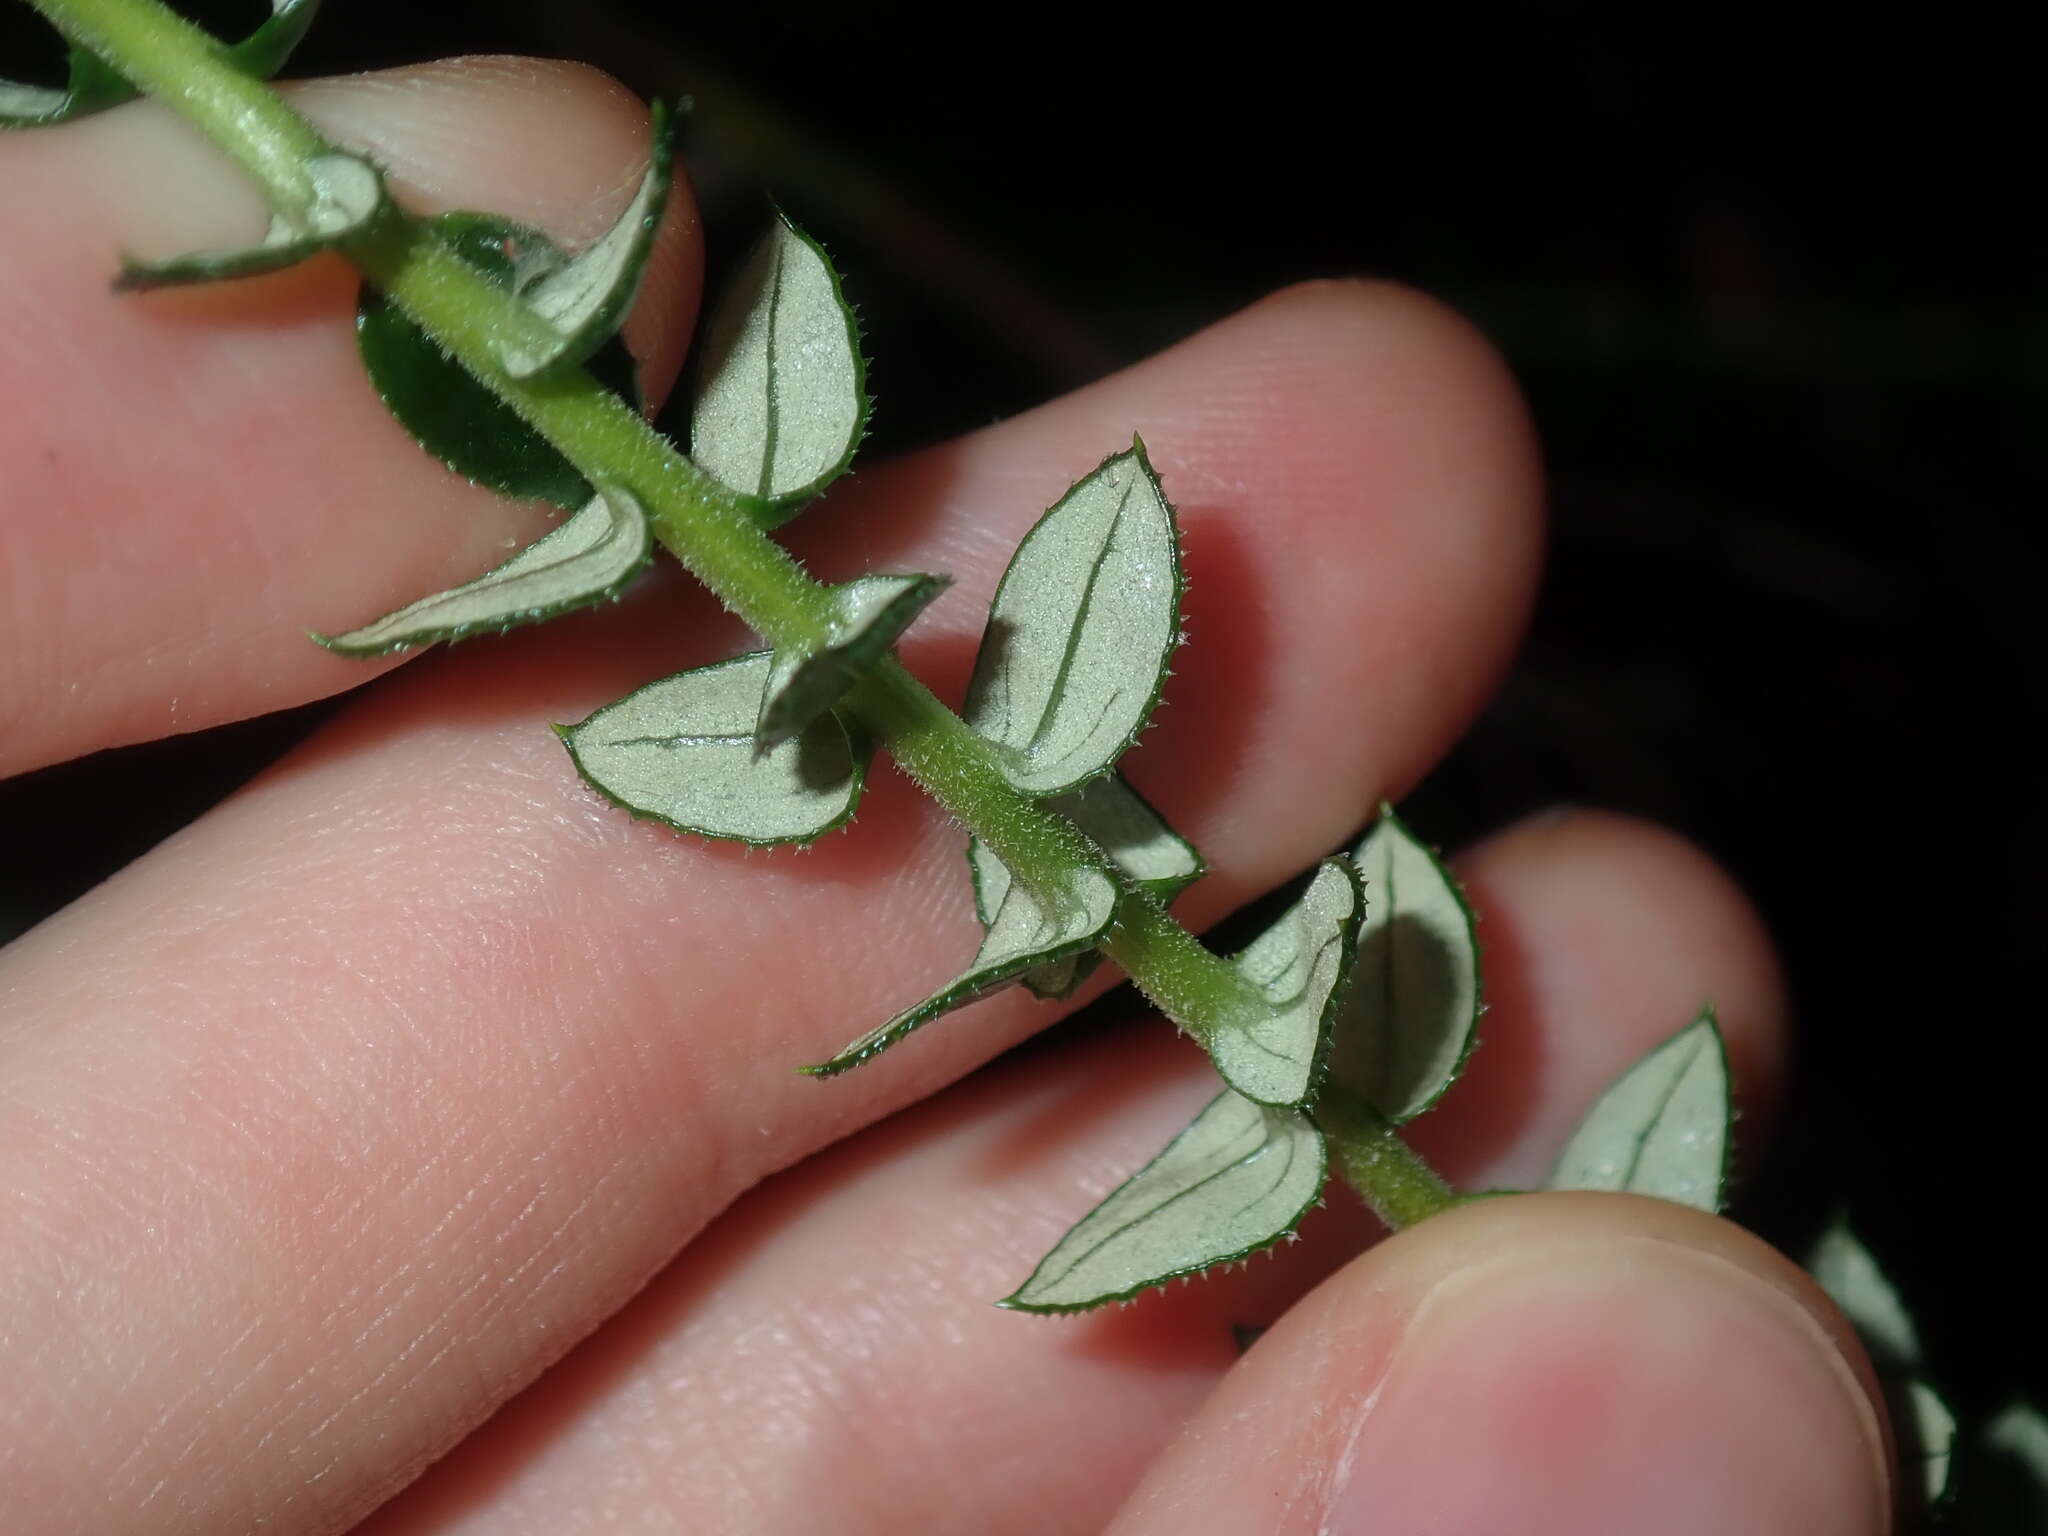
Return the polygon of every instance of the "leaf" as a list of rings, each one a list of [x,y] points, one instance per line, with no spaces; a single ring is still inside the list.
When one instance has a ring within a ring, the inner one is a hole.
[[[557,364],[582,364],[620,328],[640,286],[659,229],[671,183],[676,119],[659,99],[652,106],[650,162],[635,193],[611,228],[578,256],[535,277],[517,289],[519,299],[557,334],[546,348],[530,348],[515,340],[502,341],[497,348],[501,363],[514,378],[525,378]]]
[[[389,410],[423,447],[457,473],[512,499],[541,499],[568,510],[581,509],[596,494],[593,486],[560,453],[375,290],[365,286],[359,300],[357,326],[358,349],[373,384]],[[424,222],[463,260],[500,286],[510,289],[560,267],[567,260],[543,233],[488,213],[454,212]],[[633,359],[615,337],[592,357],[589,372],[638,409],[639,401]]]
[[[778,526],[846,469],[866,429],[869,406],[857,325],[832,263],[815,241],[779,212],[771,229],[738,273],[708,320],[692,407],[690,456],[704,472],[754,502],[757,519],[766,527]]]
[[[1031,968],[1092,946],[1112,922],[1118,894],[1114,882],[1099,870],[1085,867],[1071,871],[1072,884],[1060,904],[1050,909],[986,851],[982,857],[1002,873],[1002,890],[986,897],[994,915],[971,967],[925,1000],[851,1042],[828,1061],[801,1069],[806,1075],[831,1077],[867,1062],[926,1023],[1012,981]]]
[[[0,128],[52,126],[92,114],[136,98],[137,93],[129,83],[87,50],[73,46],[67,54],[67,84],[60,88],[41,87],[0,79]]]
[[[762,685],[772,659],[765,651],[679,673],[644,687],[571,727],[557,727],[582,775],[600,793],[635,814],[663,822],[676,830],[755,845],[810,841],[840,826],[851,816],[861,793],[864,772],[836,715],[823,715],[795,739],[760,757],[753,752],[753,729]]]
[[[55,90],[0,81],[0,126],[51,126],[134,100],[138,93],[129,82],[86,50],[75,46],[69,52],[67,86]],[[241,42],[222,48],[223,56],[242,71],[259,79],[269,79],[280,70],[309,28],[320,0],[272,0],[273,14]]]
[[[2011,1402],[1981,1428],[1971,1463],[1971,1493],[1965,1508],[1996,1510],[2008,1523],[1992,1528],[2016,1532],[2048,1532],[2048,1420],[2028,1402]]]
[[[509,560],[472,581],[412,603],[361,628],[333,637],[315,634],[312,638],[330,649],[350,656],[373,656],[444,640],[454,642],[483,631],[498,632],[545,620],[616,597],[649,562],[652,548],[651,526],[636,499],[616,487],[594,497],[581,511]]]
[[[227,47],[222,51],[229,62],[253,77],[266,80],[272,78],[283,68],[308,31],[319,9],[320,0],[272,0],[273,14],[240,42]]]
[[[1277,1106],[1299,1105],[1310,1100],[1319,1084],[1332,1024],[1354,961],[1363,902],[1358,873],[1347,858],[1324,859],[1301,898],[1233,962],[1265,1000],[1268,1012],[1242,1022],[1224,1022],[1205,1043],[1218,1070],[1236,1091],[1257,1102]]]
[[[1135,885],[1165,907],[1206,871],[1204,863],[1194,846],[1174,831],[1119,773],[1110,773],[1048,803],[1048,808],[1072,821]],[[1070,996],[1093,971],[1102,957],[1092,949],[1032,970],[1022,978],[1026,987],[1042,999],[1055,1000]],[[983,897],[990,877],[984,873],[984,854],[978,840],[969,840],[970,871],[974,878],[977,915],[986,927],[990,916]],[[986,864],[1001,868],[991,857]]]
[[[885,656],[917,616],[950,584],[950,578],[928,575],[870,575],[830,589],[834,613],[825,645],[814,650],[778,651],[766,684],[757,725],[758,750],[766,751],[792,736],[824,710],[834,707],[856,680]]]
[[[125,257],[113,285],[117,291],[137,291],[254,276],[292,266],[326,250],[364,229],[386,206],[382,177],[368,161],[345,154],[314,156],[306,165],[315,193],[311,207],[298,219],[275,213],[261,243],[238,250],[204,251],[162,261],[144,262]]]
[[[1875,1359],[1891,1367],[1914,1368],[1924,1363],[1917,1330],[1899,1295],[1868,1249],[1854,1235],[1844,1219],[1837,1218],[1818,1238],[1807,1260],[1808,1270],[1861,1335]]]
[[[1941,1394],[1925,1380],[1914,1377],[1892,1381],[1885,1397],[1899,1442],[1901,1470],[1909,1480],[1913,1479],[1912,1465],[1917,1461],[1919,1470],[1916,1491],[1927,1507],[1944,1501],[1951,1493],[1957,1424],[1954,1411]]]
[[[968,724],[997,747],[1006,777],[1021,791],[1038,797],[1064,794],[1110,768],[1148,722],[1164,682],[1167,659],[1179,639],[1181,575],[1176,524],[1139,442],[1077,483],[1025,536],[998,586],[964,710]]]
[[[1016,1310],[1046,1313],[1071,1312],[1134,1296],[1145,1289],[1249,1255],[1287,1236],[1320,1196],[1328,1167],[1323,1136],[1301,1111],[1260,1105],[1227,1090],[1212,1101],[1162,1152],[1072,1228],[1017,1291],[998,1305]]]
[[[1331,1072],[1391,1124],[1403,1123],[1428,1110],[1458,1077],[1472,1049],[1481,1008],[1481,978],[1473,916],[1453,878],[1434,855],[1384,803],[1377,823],[1353,855],[1364,883],[1366,905],[1354,975],[1333,1031]]]
[[[1710,1006],[1694,1021],[1648,1053],[1620,1076],[1600,1097],[1567,1143],[1551,1181],[1551,1188],[1619,1191],[1654,1196],[1714,1212],[1720,1209],[1725,1193],[1732,1110],[1725,1047]]]

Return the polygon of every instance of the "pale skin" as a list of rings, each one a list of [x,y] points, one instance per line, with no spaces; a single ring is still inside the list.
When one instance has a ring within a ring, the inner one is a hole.
[[[988,1305],[1211,1092],[1199,1053],[1153,1018],[966,1075],[1059,1015],[1016,995],[985,1004],[829,1085],[793,1073],[952,971],[974,942],[956,831],[899,777],[878,773],[855,829],[807,854],[740,855],[631,822],[582,789],[546,727],[738,641],[708,598],[671,570],[618,609],[409,663],[272,772],[0,956],[0,1478],[14,1533],[701,1532],[1535,1533],[1864,1534],[1889,1528],[1888,1443],[1861,1352],[1794,1267],[1730,1225],[1655,1202],[1585,1195],[1483,1203],[1383,1242],[1342,1192],[1280,1256],[1128,1310],[1055,1323]],[[1071,479],[1141,432],[1185,518],[1192,643],[1131,776],[1206,852],[1215,871],[1178,908],[1197,929],[1303,867],[1426,774],[1482,704],[1513,652],[1536,588],[1541,541],[1537,455],[1517,392],[1485,342],[1439,305],[1388,285],[1324,284],[1286,291],[1113,378],[1000,426],[861,473],[792,530],[817,575],[935,569],[958,581],[902,648],[908,665],[957,700],[985,601],[1016,538]],[[441,474],[383,415],[352,360],[347,274],[324,264],[231,292],[113,298],[113,259],[230,242],[261,218],[235,174],[151,107],[0,143],[0,206],[40,210],[11,228],[0,306],[0,765],[10,772],[325,696],[373,675],[304,641],[476,572],[543,521]],[[1628,819],[1582,813],[1533,819],[1463,853],[1496,1001],[1474,1070],[1416,1141],[1462,1187],[1535,1183],[1597,1087],[1711,996],[1721,1007],[1754,1144],[1782,1077],[1784,1004],[1769,942],[1740,892],[1691,845]],[[379,156],[415,207],[486,206],[585,240],[626,197],[641,149],[638,105],[582,69],[472,60],[298,91],[326,130]],[[657,394],[675,379],[697,299],[702,249],[683,187],[630,333]],[[1240,1361],[1228,1325],[1278,1322]]]

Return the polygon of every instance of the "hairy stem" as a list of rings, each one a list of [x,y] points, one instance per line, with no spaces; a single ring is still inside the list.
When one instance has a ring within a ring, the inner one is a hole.
[[[825,639],[831,615],[828,592],[762,531],[736,496],[700,471],[644,418],[580,369],[556,369],[516,380],[496,360],[505,340],[542,348],[552,337],[544,322],[465,263],[417,222],[394,210],[340,245],[344,254],[407,315],[593,482],[629,489],[647,509],[659,541],[730,609],[777,648],[812,646]],[[1106,871],[1122,892],[1104,949],[1154,1004],[1206,1043],[1217,1030],[1264,1013],[1264,1001],[1228,962],[1215,955],[1128,881],[1073,825],[1007,784],[989,746],[892,658],[866,676],[845,702],[900,766],[991,849],[1026,887],[1047,901],[1059,898],[1080,866]],[[275,211],[292,216],[308,208],[314,195],[308,160],[337,149],[268,87],[226,64],[215,41],[153,0],[30,0],[68,37],[192,123],[259,184]],[[1381,1177],[1366,1149],[1347,1157],[1340,1142],[1340,1164],[1378,1208]]]
[[[1313,1116],[1328,1137],[1337,1169],[1391,1230],[1401,1230],[1450,1207],[1457,1198],[1448,1185],[1401,1139],[1393,1125],[1362,1101],[1333,1084],[1327,1084],[1315,1103]]]

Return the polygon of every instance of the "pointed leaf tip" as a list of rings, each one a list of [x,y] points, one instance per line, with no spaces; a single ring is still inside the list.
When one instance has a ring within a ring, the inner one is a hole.
[[[1319,1084],[1334,1016],[1352,969],[1363,902],[1357,871],[1347,858],[1325,859],[1300,899],[1233,962],[1267,1005],[1263,1013],[1217,1027],[1205,1044],[1220,1074],[1239,1093],[1264,1105],[1299,1105],[1312,1098]]]
[[[1855,1235],[1844,1218],[1838,1218],[1820,1235],[1808,1256],[1806,1268],[1854,1326],[1879,1363],[1897,1368],[1916,1368],[1924,1363],[1919,1334],[1900,1296],[1870,1251]]]
[[[1363,882],[1366,903],[1354,975],[1333,1030],[1331,1072],[1391,1124],[1401,1124],[1428,1110],[1459,1076],[1473,1046],[1481,1009],[1481,972],[1472,912],[1447,868],[1385,805],[1376,824],[1353,855]]]
[[[313,636],[320,643],[341,654],[363,657],[540,622],[617,596],[650,563],[652,530],[636,498],[614,487],[593,497],[578,513],[518,554],[477,579],[415,602],[362,627],[334,637]]]
[[[778,526],[846,469],[866,429],[868,405],[858,325],[841,289],[839,276],[820,246],[779,212],[773,225],[712,312],[704,334],[690,425],[691,458],[706,474],[755,503],[757,519],[766,527]]]
[[[765,687],[757,729],[757,751],[765,753],[802,730],[818,714],[833,707],[862,674],[877,664],[921,613],[951,582],[945,576],[875,574],[832,588],[833,617],[825,644],[813,650],[779,652]]]
[[[849,1044],[828,1061],[802,1069],[807,1075],[829,1077],[863,1064],[925,1024],[1019,978],[1028,971],[1090,948],[1106,931],[1115,914],[1117,888],[1099,869],[1081,868],[1071,872],[1071,883],[1057,904],[1046,905],[990,853],[981,850],[976,901],[986,903],[991,916],[984,939],[968,969],[924,1001],[899,1014]]]
[[[1711,1007],[1692,1022],[1652,1050],[1622,1074],[1595,1103],[1565,1147],[1549,1186],[1556,1189],[1608,1190],[1649,1195],[1717,1212],[1725,1196],[1732,1104],[1725,1048]]]
[[[1182,575],[1174,514],[1141,450],[1115,454],[1069,490],[1024,536],[998,587],[974,670],[965,713],[966,722],[998,748],[1003,771],[1015,788],[1037,797],[1065,794],[1108,770],[1148,723],[1164,683],[1167,660],[1178,638]]]
[[[555,365],[580,365],[619,330],[638,292],[657,237],[672,181],[676,119],[659,99],[653,103],[650,161],[630,201],[607,232],[576,257],[538,274],[516,290],[523,303],[549,330],[549,339],[540,345],[526,339],[507,339],[498,345],[499,360],[514,378],[526,378]]]
[[[565,741],[580,774],[599,792],[626,809],[684,832],[757,846],[813,840],[847,822],[858,804],[864,769],[836,715],[824,714],[795,739],[760,758],[753,754],[753,730],[762,684],[771,663],[771,653],[759,652],[677,674],[644,687],[571,727]]]
[[[998,1304],[1009,1309],[1045,1313],[1072,1312],[1132,1298],[1148,1289],[1244,1258],[1287,1237],[1320,1196],[1328,1168],[1324,1137],[1301,1111],[1262,1106],[1227,1090],[1210,1102],[1164,1150],[1067,1233],[1018,1290]]]

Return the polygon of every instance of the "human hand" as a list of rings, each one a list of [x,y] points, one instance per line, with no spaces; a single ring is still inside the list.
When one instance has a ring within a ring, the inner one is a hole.
[[[1051,1323],[988,1306],[1211,1091],[1202,1057],[1154,1021],[1036,1051],[948,1087],[1055,1013],[1004,995],[829,1086],[794,1075],[972,948],[956,829],[884,773],[853,832],[808,852],[748,857],[632,823],[584,791],[546,730],[737,637],[672,568],[620,609],[423,659],[194,827],[0,954],[0,1470],[9,1529],[28,1533],[573,1531],[1084,1532],[1871,1532],[1885,1527],[1884,1435],[1860,1353],[1797,1271],[1730,1226],[1660,1203],[1583,1195],[1488,1202],[1431,1221],[1340,1268],[1370,1227],[1341,1194],[1281,1256],[1122,1311]],[[793,544],[828,579],[878,567],[950,571],[959,581],[903,647],[911,668],[957,696],[981,605],[1017,537],[1077,472],[1141,431],[1185,522],[1194,650],[1131,773],[1216,867],[1180,909],[1197,928],[1301,868],[1429,767],[1485,700],[1527,615],[1539,556],[1535,457],[1516,392],[1482,341],[1427,300],[1379,285],[1294,289],[1137,368],[1000,427],[860,475],[795,526]],[[11,241],[0,368],[7,769],[317,698],[367,675],[304,641],[474,572],[542,521],[440,474],[382,413],[352,356],[347,275],[328,264],[233,289],[116,300],[104,287],[117,248],[152,255],[223,242],[261,219],[232,170],[149,107],[0,142],[0,197],[41,213]],[[1597,1087],[1712,994],[1754,1124],[1769,1107],[1782,1060],[1781,997],[1767,942],[1740,896],[1700,854],[1649,827],[1590,813],[1525,823],[1466,855],[1495,1004],[1476,1066],[1417,1140],[1464,1187],[1535,1182]],[[473,61],[299,88],[304,108],[387,165],[415,207],[481,206],[586,239],[626,195],[641,138],[637,108],[584,71]],[[683,196],[630,333],[658,393],[678,370],[701,260]],[[1229,1327],[1280,1320],[1241,1362]]]

